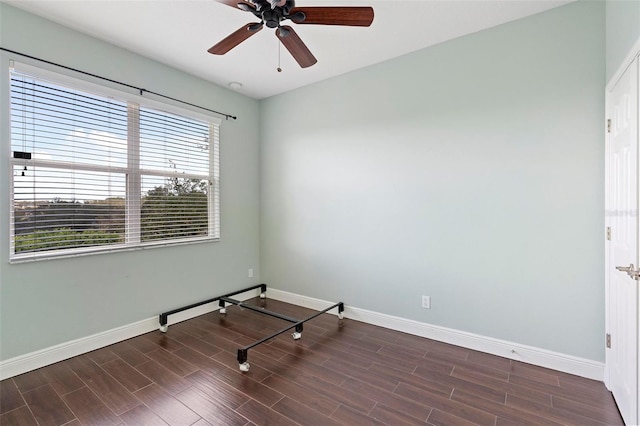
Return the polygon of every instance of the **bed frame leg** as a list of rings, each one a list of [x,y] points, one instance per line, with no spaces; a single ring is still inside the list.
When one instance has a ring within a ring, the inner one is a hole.
[[[266,284],[262,284],[260,288],[260,293],[259,298],[262,299],[266,299],[266,294],[267,288]]]
[[[226,314],[226,306],[225,301],[221,300],[219,300],[219,314]]]
[[[241,349],[243,348],[239,349],[238,348],[237,357],[240,371],[245,372],[249,371],[250,365],[247,361],[248,351],[247,349]]]
[[[297,324],[295,328],[295,332],[293,333],[292,334],[294,340],[297,340],[301,338],[302,337],[303,325],[302,323],[298,324]]]
[[[159,320],[160,326],[159,324],[159,329],[162,333],[166,333],[168,330],[168,315],[164,314],[162,314],[159,316]]]
[[[344,317],[344,313],[343,315],[344,309],[344,305],[341,301],[338,306],[338,317],[341,321]]]

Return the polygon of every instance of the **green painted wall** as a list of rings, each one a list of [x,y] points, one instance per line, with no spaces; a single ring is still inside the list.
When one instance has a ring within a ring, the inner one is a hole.
[[[2,84],[1,103],[0,197],[3,206],[0,211],[0,361],[152,317],[166,310],[253,284],[259,278],[247,279],[247,269],[253,267],[258,274],[258,224],[259,103],[255,101],[153,61],[0,3],[0,43],[3,47],[97,74],[238,116],[238,120],[223,121],[221,129],[221,226],[222,238],[220,242],[15,264],[9,264],[9,210],[6,203],[9,197],[8,168],[9,155],[8,100],[5,84],[8,80],[8,61],[14,55],[2,54],[0,61]]]
[[[280,289],[326,300],[342,300],[348,305],[603,362],[604,356],[603,132],[605,69],[605,3],[577,2],[261,101],[261,278]],[[420,309],[420,295],[432,296],[432,310]]]
[[[606,0],[606,72],[607,80],[609,80],[622,64],[626,56],[632,48],[635,42],[640,41],[640,0]]]

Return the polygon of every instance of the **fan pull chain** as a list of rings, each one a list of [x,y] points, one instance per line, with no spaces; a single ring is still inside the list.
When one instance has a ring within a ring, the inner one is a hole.
[[[281,44],[279,40],[278,41],[278,63],[277,72],[282,72],[281,65],[280,53],[281,51]]]

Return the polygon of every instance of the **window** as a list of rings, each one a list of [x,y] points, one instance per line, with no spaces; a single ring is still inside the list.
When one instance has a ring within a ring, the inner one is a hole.
[[[11,260],[46,258],[90,252],[219,239],[219,180],[218,163],[219,123],[216,119],[133,95],[113,91],[26,67],[17,66],[11,69]]]

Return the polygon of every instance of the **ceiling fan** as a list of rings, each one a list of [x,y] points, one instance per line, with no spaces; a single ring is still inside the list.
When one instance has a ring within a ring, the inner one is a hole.
[[[215,0],[221,3],[252,13],[260,22],[246,24],[209,49],[207,52],[218,55],[223,55],[253,35],[259,32],[265,25],[270,28],[276,28],[275,34],[280,41],[287,49],[302,68],[306,68],[315,64],[318,61],[290,25],[280,25],[284,20],[289,20],[296,24],[338,25],[347,26],[370,26],[373,20],[374,12],[372,7],[349,7],[341,6],[295,7],[295,0]]]

